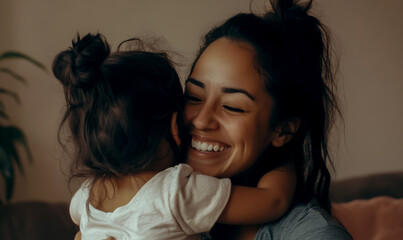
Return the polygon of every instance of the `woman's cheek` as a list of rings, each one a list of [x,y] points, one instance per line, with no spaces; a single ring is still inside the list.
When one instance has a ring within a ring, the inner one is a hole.
[[[185,104],[184,113],[184,120],[186,125],[190,124],[192,119],[196,116],[197,112],[196,106],[191,104]]]

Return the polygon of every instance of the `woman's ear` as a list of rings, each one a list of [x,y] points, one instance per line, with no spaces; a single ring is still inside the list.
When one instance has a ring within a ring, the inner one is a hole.
[[[181,141],[179,137],[179,132],[177,123],[176,119],[177,121],[177,112],[175,112],[172,114],[171,123],[171,133],[174,140],[179,147],[181,145]]]
[[[272,141],[272,145],[275,147],[281,147],[290,141],[298,130],[300,126],[300,118],[294,117],[296,118],[291,118],[286,121],[283,122],[276,127],[275,131],[275,135]]]

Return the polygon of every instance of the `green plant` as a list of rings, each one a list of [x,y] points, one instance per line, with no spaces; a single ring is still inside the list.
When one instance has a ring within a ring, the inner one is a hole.
[[[18,149],[18,145],[22,146],[23,150],[25,150],[28,161],[32,163],[32,156],[24,134],[21,129],[11,124],[9,117],[6,113],[4,103],[0,97],[0,172],[4,180],[5,186],[5,202],[9,201],[12,196],[15,177],[15,165],[22,176],[24,175],[24,171],[20,155]],[[36,60],[22,53],[13,51],[8,51],[0,55],[0,64],[9,59],[19,59],[27,61],[46,71],[46,67]],[[12,78],[26,84],[25,78],[15,72],[11,69],[0,65],[0,73],[11,76]],[[12,98],[18,103],[20,102],[18,94],[13,91],[4,88],[0,86],[0,96],[7,95]]]

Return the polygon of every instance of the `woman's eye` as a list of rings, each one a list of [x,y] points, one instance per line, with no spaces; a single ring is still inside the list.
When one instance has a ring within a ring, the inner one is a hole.
[[[223,106],[224,108],[232,112],[243,113],[245,112],[245,110],[238,108],[236,108],[228,106],[224,105],[226,106]]]
[[[185,101],[195,102],[199,102],[202,100],[198,98],[187,94],[185,94],[184,97],[185,97]]]

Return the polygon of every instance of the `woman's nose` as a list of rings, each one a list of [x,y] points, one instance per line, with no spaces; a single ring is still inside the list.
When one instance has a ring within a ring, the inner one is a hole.
[[[194,117],[192,122],[196,129],[205,131],[208,130],[213,130],[217,129],[219,125],[218,122],[216,118],[216,114],[214,110],[214,106],[205,104],[200,108],[200,111],[196,113]]]

